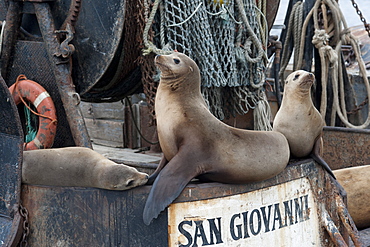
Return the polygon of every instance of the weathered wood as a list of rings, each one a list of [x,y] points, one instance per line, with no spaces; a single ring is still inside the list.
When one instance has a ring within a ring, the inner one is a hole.
[[[85,118],[85,122],[91,139],[94,143],[105,145],[113,147],[124,147],[123,126],[123,121],[117,120],[111,120],[95,119]]]
[[[124,106],[122,102],[104,103],[93,103],[81,102],[80,106],[81,108],[82,113],[85,118],[98,119],[123,120],[124,120]]]
[[[142,217],[143,207],[151,186],[145,186],[126,191],[112,191],[90,188],[64,187],[46,187],[27,185],[23,185],[22,199],[29,212],[29,219],[31,231],[29,238],[29,246],[133,246],[137,247],[144,246],[174,246],[169,243],[168,231],[176,232],[181,226],[168,226],[169,216],[167,209],[147,227],[143,222]],[[271,186],[281,185],[299,179],[308,179],[318,208],[325,208],[330,214],[333,220],[345,237],[345,231],[339,220],[336,210],[334,197],[342,192],[338,190],[331,179],[322,168],[309,160],[290,165],[280,175],[265,181],[243,185],[237,185],[214,183],[192,183],[188,185],[174,203],[189,202],[219,198],[227,209],[230,196],[241,194],[258,190],[271,188]],[[320,224],[319,229],[308,229],[304,231],[319,231],[322,243],[329,243],[324,246],[333,246],[324,226]],[[202,233],[199,227],[193,238],[197,238],[198,246],[202,246]],[[314,211],[311,203],[306,211],[309,215],[319,213]],[[291,238],[280,240],[288,243],[284,246],[294,246]],[[245,204],[237,213],[247,210],[249,204]],[[267,237],[265,231],[261,231],[257,238]],[[278,215],[270,215],[272,220]],[[276,234],[279,234],[279,229],[275,229]],[[189,218],[190,222],[196,218]],[[298,233],[292,233],[292,237]]]
[[[134,114],[132,114],[130,108],[126,106],[125,113],[125,147],[136,149],[142,147],[150,147],[151,143],[148,143],[157,141],[155,134],[156,126],[150,124],[151,121],[148,106],[138,104],[134,104],[132,107]],[[136,121],[137,127],[140,129],[141,135],[139,133],[133,121]],[[141,119],[138,122],[137,119]],[[146,139],[150,142],[144,140]],[[133,118],[134,115],[134,120]]]
[[[152,153],[148,154],[142,153],[136,153],[137,150],[125,148],[115,148],[99,145],[94,144],[93,146],[94,150],[106,157],[115,162],[124,164],[129,165],[136,168],[140,171],[148,174],[152,174],[156,168],[161,158],[161,154],[157,153]]]
[[[142,223],[142,213],[146,198],[150,188],[146,187],[137,188],[133,190],[121,192],[86,188],[80,188],[27,186],[23,185],[23,195],[24,203],[29,210],[29,217],[31,232],[29,239],[29,246],[49,247],[50,246],[89,246],[93,247],[108,246],[163,246],[167,239],[167,218],[164,213],[159,219],[151,225],[147,226]]]

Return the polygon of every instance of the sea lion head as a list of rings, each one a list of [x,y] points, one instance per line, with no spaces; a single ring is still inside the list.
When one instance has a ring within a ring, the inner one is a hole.
[[[167,84],[172,87],[173,90],[176,90],[182,84],[188,84],[192,85],[196,87],[200,87],[200,74],[199,69],[196,63],[190,58],[184,54],[179,52],[175,52],[169,55],[156,55],[155,62],[156,66],[160,69],[161,73],[161,83]]]
[[[149,176],[145,173],[140,172],[135,168],[122,164],[116,164],[109,167],[109,168],[105,167],[101,167],[99,179],[100,187],[101,188],[112,190],[126,190],[146,184]]]
[[[293,93],[303,95],[309,94],[310,92],[311,87],[313,84],[315,80],[315,78],[314,74],[303,70],[297,70],[289,75],[286,80],[285,83],[284,91],[287,91],[287,93]]]

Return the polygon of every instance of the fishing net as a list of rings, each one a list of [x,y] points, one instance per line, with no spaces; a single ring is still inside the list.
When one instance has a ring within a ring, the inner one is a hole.
[[[259,120],[263,121],[263,129],[270,129],[269,109],[268,104],[262,104],[256,109],[260,101],[266,102],[264,91],[266,57],[263,47],[265,43],[261,38],[261,30],[260,13],[254,0],[214,0],[210,1],[198,0],[156,0],[151,9],[151,14],[148,18],[147,25],[152,25],[153,38],[149,41],[147,30],[144,30],[144,43],[147,49],[144,53],[153,53],[164,54],[169,51],[176,50],[189,56],[198,64],[201,74],[202,93],[212,113],[221,120],[228,117],[247,113],[251,108],[261,112]],[[158,82],[158,76],[154,76],[152,81],[143,82],[150,85]],[[260,124],[255,124],[255,129],[259,129]],[[155,88],[155,86],[144,86],[144,88]],[[158,72],[152,71],[153,75]]]

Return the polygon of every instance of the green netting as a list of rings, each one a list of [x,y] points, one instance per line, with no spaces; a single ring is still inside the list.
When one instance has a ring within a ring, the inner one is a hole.
[[[31,114],[31,112],[27,106],[24,106],[24,111],[25,115],[26,125],[25,142],[27,143],[32,141],[36,136],[37,132],[37,128],[33,126],[37,126],[37,118],[35,115]]]
[[[245,114],[251,109],[255,109],[259,101],[266,101],[264,90],[266,57],[262,47],[266,47],[266,42],[261,40],[261,32],[260,13],[254,0],[156,0],[155,5],[160,1],[155,21],[148,19],[149,24],[154,23],[154,29],[155,34],[154,45],[158,48],[165,50],[176,50],[186,54],[198,64],[201,72],[202,93],[212,113],[217,117],[221,119],[230,115]],[[270,111],[267,104],[261,104],[267,107],[266,111]],[[269,122],[270,118],[263,121]]]

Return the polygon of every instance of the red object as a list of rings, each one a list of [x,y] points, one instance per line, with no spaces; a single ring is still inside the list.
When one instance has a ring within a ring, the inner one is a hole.
[[[17,80],[9,89],[10,93],[11,93],[16,105],[22,102],[27,106],[24,101],[27,101],[33,104],[37,111],[36,112],[30,109],[33,113],[39,116],[39,124],[38,131],[36,136],[31,142],[25,143],[24,150],[30,150],[50,148],[53,144],[56,131],[57,123],[56,110],[52,99],[46,90],[39,84],[31,80],[29,80],[23,75],[19,75]]]

